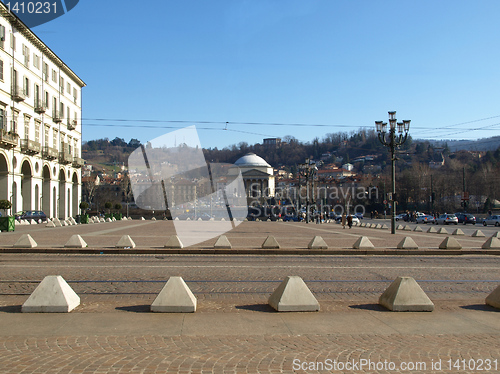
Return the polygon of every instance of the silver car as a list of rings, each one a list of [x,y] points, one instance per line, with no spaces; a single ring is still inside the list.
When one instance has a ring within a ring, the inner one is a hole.
[[[483,226],[491,225],[498,226],[496,227],[500,226],[500,215],[493,215],[488,217],[483,220]]]
[[[444,224],[442,225],[453,224],[458,225],[458,218],[453,214],[442,214],[436,219],[435,223],[438,224]]]
[[[435,223],[435,220],[433,216],[429,215],[421,215],[416,218],[416,222],[417,224],[420,223],[426,224],[429,223]]]

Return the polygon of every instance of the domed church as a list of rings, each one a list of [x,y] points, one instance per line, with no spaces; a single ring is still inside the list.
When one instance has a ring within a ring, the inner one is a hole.
[[[248,153],[236,161],[235,165],[239,167],[244,181],[245,189],[247,198],[269,197],[273,197],[275,193],[275,181],[273,169],[265,160],[254,153]]]

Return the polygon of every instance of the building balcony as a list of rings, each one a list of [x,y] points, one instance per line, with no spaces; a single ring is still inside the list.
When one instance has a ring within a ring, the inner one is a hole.
[[[39,142],[33,141],[29,139],[22,139],[21,142],[21,151],[26,154],[30,155],[39,154],[41,150],[41,146]]]
[[[13,148],[17,146],[18,144],[19,135],[14,132],[10,131],[8,133],[5,129],[0,129],[0,147],[5,148]]]
[[[68,118],[68,121],[67,126],[68,130],[75,130],[77,126],[77,120],[69,120]]]
[[[11,95],[12,93],[12,99],[17,102],[21,102],[25,100],[26,99],[26,95],[23,88],[19,86],[12,86]]]
[[[74,157],[73,160],[73,164],[72,162],[73,167],[78,168],[80,168],[84,166],[84,161],[83,159],[78,157]]]
[[[58,158],[58,153],[57,149],[48,146],[44,146],[43,148],[42,155],[44,159],[49,160],[53,160]]]
[[[61,123],[63,118],[62,113],[56,110],[54,110],[52,114],[53,122],[57,123]]]
[[[35,103],[34,111],[39,114],[45,113],[47,111],[48,107],[47,103],[43,102],[40,100],[36,100]]]
[[[72,163],[74,159],[70,152],[66,151],[62,151],[60,152],[59,153],[59,162],[62,164],[68,164]]]

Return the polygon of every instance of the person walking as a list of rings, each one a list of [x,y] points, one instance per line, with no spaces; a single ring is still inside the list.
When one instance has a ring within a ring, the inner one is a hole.
[[[349,227],[350,230],[352,227],[352,217],[350,213],[347,218],[347,223]]]
[[[342,215],[341,221],[343,229],[345,229],[346,223],[346,215],[344,212]]]

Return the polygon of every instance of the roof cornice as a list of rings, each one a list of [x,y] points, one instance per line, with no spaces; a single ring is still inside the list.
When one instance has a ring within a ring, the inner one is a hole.
[[[0,14],[3,18],[7,19],[12,26],[18,31],[24,35],[29,41],[43,53],[48,56],[51,61],[62,70],[71,78],[81,87],[85,87],[86,86],[85,82],[72,71],[50,48],[27,26],[22,22],[20,18],[8,10],[8,9],[0,0]]]

